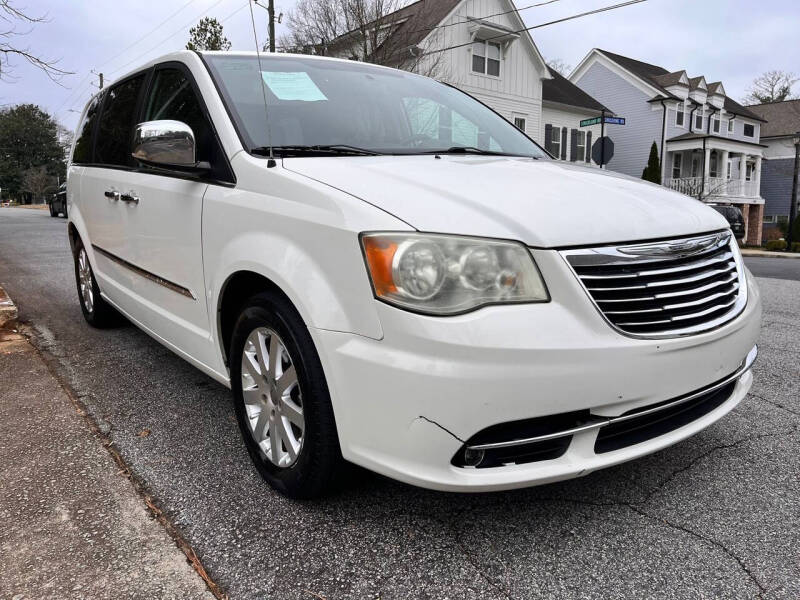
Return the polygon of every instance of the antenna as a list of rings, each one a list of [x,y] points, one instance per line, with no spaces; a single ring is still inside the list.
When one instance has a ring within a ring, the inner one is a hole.
[[[276,167],[276,163],[274,155],[268,110],[268,104],[265,86],[262,75],[262,69],[261,54],[257,35],[253,5],[256,0],[248,2],[250,13],[254,39],[259,68],[258,78],[262,93],[263,98],[266,122],[269,147],[269,153],[268,168]]]

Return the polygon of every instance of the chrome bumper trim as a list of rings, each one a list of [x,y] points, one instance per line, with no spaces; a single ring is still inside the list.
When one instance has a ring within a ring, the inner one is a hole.
[[[573,428],[554,433],[511,441],[467,446],[467,450],[487,450],[512,447],[550,440],[573,435],[600,428],[609,425],[622,422],[678,406],[721,388],[740,378],[751,368],[757,357],[758,347],[754,346],[736,371],[726,378],[714,384],[680,399],[652,408],[621,416],[604,418]]]

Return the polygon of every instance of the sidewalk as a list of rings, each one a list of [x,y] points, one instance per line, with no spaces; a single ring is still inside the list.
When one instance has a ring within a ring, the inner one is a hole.
[[[780,258],[795,259],[800,259],[800,253],[794,252],[791,253],[787,252],[778,252],[746,248],[742,248],[741,251],[742,255],[746,257]]]
[[[21,334],[6,330],[0,332],[0,524],[0,598],[20,600],[75,598],[107,599],[130,598],[215,598],[162,525],[148,513],[144,501],[127,478],[120,476],[120,468],[102,444],[101,440],[51,373],[40,355]]]

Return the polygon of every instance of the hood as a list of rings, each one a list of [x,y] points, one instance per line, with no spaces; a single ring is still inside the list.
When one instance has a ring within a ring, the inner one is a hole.
[[[284,159],[283,164],[288,169],[353,195],[390,213],[420,231],[469,235],[517,240],[531,246],[548,248],[677,237],[727,228],[728,222],[714,210],[694,199],[659,186],[607,171],[557,161],[502,157],[444,155],[439,158],[427,156],[328,157],[301,157]]]

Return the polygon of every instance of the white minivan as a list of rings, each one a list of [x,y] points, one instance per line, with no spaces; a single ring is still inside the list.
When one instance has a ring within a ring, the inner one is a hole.
[[[665,448],[709,426],[737,405],[750,389],[761,315],[760,295],[723,217],[698,201],[658,186],[585,166],[556,161],[499,114],[459,90],[415,74],[356,62],[306,56],[179,52],[144,65],[90,100],[77,131],[68,178],[69,232],[82,311],[90,325],[104,328],[124,317],[232,391],[244,442],[261,475],[278,490],[292,497],[312,497],[331,488],[345,460],[416,486],[453,491],[503,490],[575,477]]]

